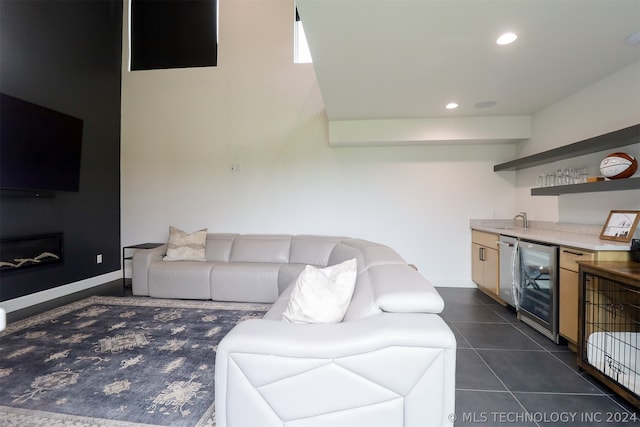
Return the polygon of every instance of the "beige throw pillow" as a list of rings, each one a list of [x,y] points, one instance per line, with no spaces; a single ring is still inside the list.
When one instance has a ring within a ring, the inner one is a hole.
[[[308,265],[298,278],[292,291],[289,303],[283,314],[283,320],[291,322],[310,323],[334,323],[341,322],[347,311],[354,291],[357,274],[357,263],[355,258],[339,264],[321,269]]]
[[[206,261],[205,254],[205,249],[207,234],[207,228],[188,234],[177,228],[170,226],[170,230],[166,256],[162,259],[166,261]]]

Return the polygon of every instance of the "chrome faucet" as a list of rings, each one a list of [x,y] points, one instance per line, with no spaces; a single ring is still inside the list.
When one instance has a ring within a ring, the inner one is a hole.
[[[527,213],[525,212],[520,212],[518,215],[514,216],[513,221],[515,222],[519,218],[521,218],[523,222],[523,228],[526,229],[528,228],[528,224]]]

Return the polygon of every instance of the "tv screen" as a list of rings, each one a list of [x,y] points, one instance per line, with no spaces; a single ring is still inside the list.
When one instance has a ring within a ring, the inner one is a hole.
[[[4,94],[0,93],[0,189],[9,190],[22,190],[79,191],[79,183],[83,126],[84,120]]]

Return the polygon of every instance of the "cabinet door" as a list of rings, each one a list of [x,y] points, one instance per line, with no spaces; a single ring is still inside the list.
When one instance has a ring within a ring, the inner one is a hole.
[[[483,267],[484,267],[483,274],[483,282],[485,287],[491,292],[497,296],[499,293],[499,283],[498,278],[499,274],[499,270],[498,251],[495,249],[485,248],[484,253],[485,254],[484,258]]]
[[[593,261],[595,257],[595,253],[591,251],[567,247],[561,247],[559,259],[560,259],[560,268],[578,272],[578,262],[583,261]]]
[[[497,242],[499,239],[499,235],[494,234],[475,230],[472,230],[472,242],[490,248],[497,248]]]
[[[483,280],[483,263],[482,258],[483,248],[480,244],[472,243],[472,280],[480,286],[482,286]]]
[[[579,278],[577,273],[573,271],[562,268],[560,270],[559,293],[559,333],[574,344],[576,344],[578,337],[578,306],[579,302],[578,289],[578,282]]]
[[[494,296],[497,296],[499,292],[498,283],[499,270],[498,257],[498,251],[475,243],[472,243],[472,280],[482,289],[490,293]]]

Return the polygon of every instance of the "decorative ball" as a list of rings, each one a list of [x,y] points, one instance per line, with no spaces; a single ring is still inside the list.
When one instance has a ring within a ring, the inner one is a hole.
[[[630,178],[635,173],[638,167],[638,162],[634,157],[626,153],[620,152],[616,152],[608,155],[604,158],[600,164],[600,170],[603,176],[610,179]]]

